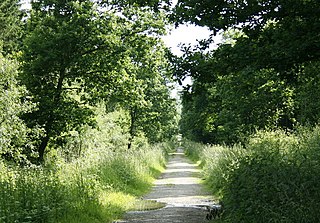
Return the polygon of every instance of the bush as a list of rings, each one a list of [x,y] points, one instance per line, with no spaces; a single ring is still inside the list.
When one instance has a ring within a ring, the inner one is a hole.
[[[184,147],[185,153],[191,160],[196,161],[200,160],[198,161],[204,162],[205,160],[206,159],[201,159],[204,157],[202,153],[204,149],[206,146],[203,144],[187,140],[184,139],[182,143],[182,144],[183,149]]]
[[[129,136],[123,126],[127,120],[122,120],[125,113],[121,108],[108,113],[103,104],[95,108],[96,128],[85,125],[78,129],[64,133],[50,142],[43,166],[36,166],[26,162],[19,166],[16,162],[9,162],[5,159],[0,159],[0,222],[11,223],[18,222],[29,223],[87,223],[111,222],[133,206],[135,205],[135,200],[150,188],[153,180],[162,170],[165,164],[167,155],[173,147],[173,142],[150,145],[142,138],[135,137],[139,143],[135,143],[131,150],[127,150]],[[20,152],[18,145],[16,151],[9,144],[1,144],[0,149],[0,157],[7,150]],[[0,92],[2,80],[5,76],[0,74]],[[5,129],[11,126],[5,122]],[[4,107],[0,101],[0,110]],[[0,142],[2,140],[0,128]],[[21,134],[18,130],[15,134]],[[17,116],[18,112],[13,114]]]
[[[222,146],[211,146],[203,147],[199,156],[203,159],[206,182],[214,193],[224,202],[225,208],[223,222],[318,222],[320,218],[319,210],[320,206],[320,128],[318,127],[312,130],[301,130],[295,135],[278,131],[272,132],[260,132],[251,138],[245,147],[239,146],[230,147]]]
[[[0,50],[0,157],[14,162],[26,162],[28,157],[30,160],[34,155],[34,145],[37,137],[35,136],[41,133],[40,129],[35,128],[30,130],[25,124],[20,117],[21,115],[34,109],[34,105],[30,103],[26,97],[26,90],[23,86],[19,86],[17,79],[18,73],[18,62],[12,59],[5,57],[1,54],[1,47]]]

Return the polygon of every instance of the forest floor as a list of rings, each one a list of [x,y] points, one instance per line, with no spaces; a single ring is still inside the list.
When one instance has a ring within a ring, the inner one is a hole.
[[[214,205],[214,199],[201,183],[201,175],[199,167],[187,158],[184,154],[182,148],[178,148],[176,153],[171,154],[166,169],[159,179],[156,180],[151,192],[142,199],[153,200],[159,202],[165,203],[165,207],[160,209],[148,211],[133,211],[126,213],[123,220],[115,221],[118,223],[178,223],[205,223],[209,222],[206,218],[207,211],[205,207]]]

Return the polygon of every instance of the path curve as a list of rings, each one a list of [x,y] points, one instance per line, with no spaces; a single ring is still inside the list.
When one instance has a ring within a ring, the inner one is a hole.
[[[146,199],[167,203],[166,207],[158,210],[148,211],[135,211],[129,212],[124,216],[124,220],[117,221],[123,223],[180,223],[209,223],[205,218],[207,212],[205,207],[214,205],[213,198],[203,187],[200,183],[201,179],[201,175],[199,167],[188,159],[184,154],[182,148],[178,148],[176,153],[173,153],[168,162],[166,169],[159,179],[156,180],[151,192],[143,198]]]

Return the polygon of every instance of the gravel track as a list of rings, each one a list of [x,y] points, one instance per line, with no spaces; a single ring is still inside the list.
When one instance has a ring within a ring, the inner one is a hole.
[[[158,180],[156,180],[151,192],[143,198],[146,199],[167,203],[166,207],[157,210],[149,211],[134,211],[126,213],[123,220],[116,222],[121,223],[178,223],[208,223],[209,221],[205,219],[207,213],[206,206],[214,205],[213,198],[203,187],[200,183],[201,179],[201,175],[200,170],[197,165],[190,161],[184,154],[182,148],[178,148],[176,153],[172,154],[167,165],[167,168]]]

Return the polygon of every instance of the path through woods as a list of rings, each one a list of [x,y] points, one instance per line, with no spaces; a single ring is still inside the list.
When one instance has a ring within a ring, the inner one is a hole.
[[[159,179],[155,181],[152,191],[144,197],[144,199],[153,200],[166,203],[166,207],[157,210],[149,211],[137,211],[129,212],[125,215],[123,220],[116,222],[127,223],[183,223],[206,223],[209,221],[205,219],[207,212],[205,206],[214,205],[213,198],[203,187],[200,183],[201,177],[200,170],[197,165],[192,162],[184,155],[183,151],[180,147],[175,154],[174,152],[168,162],[167,168]]]

